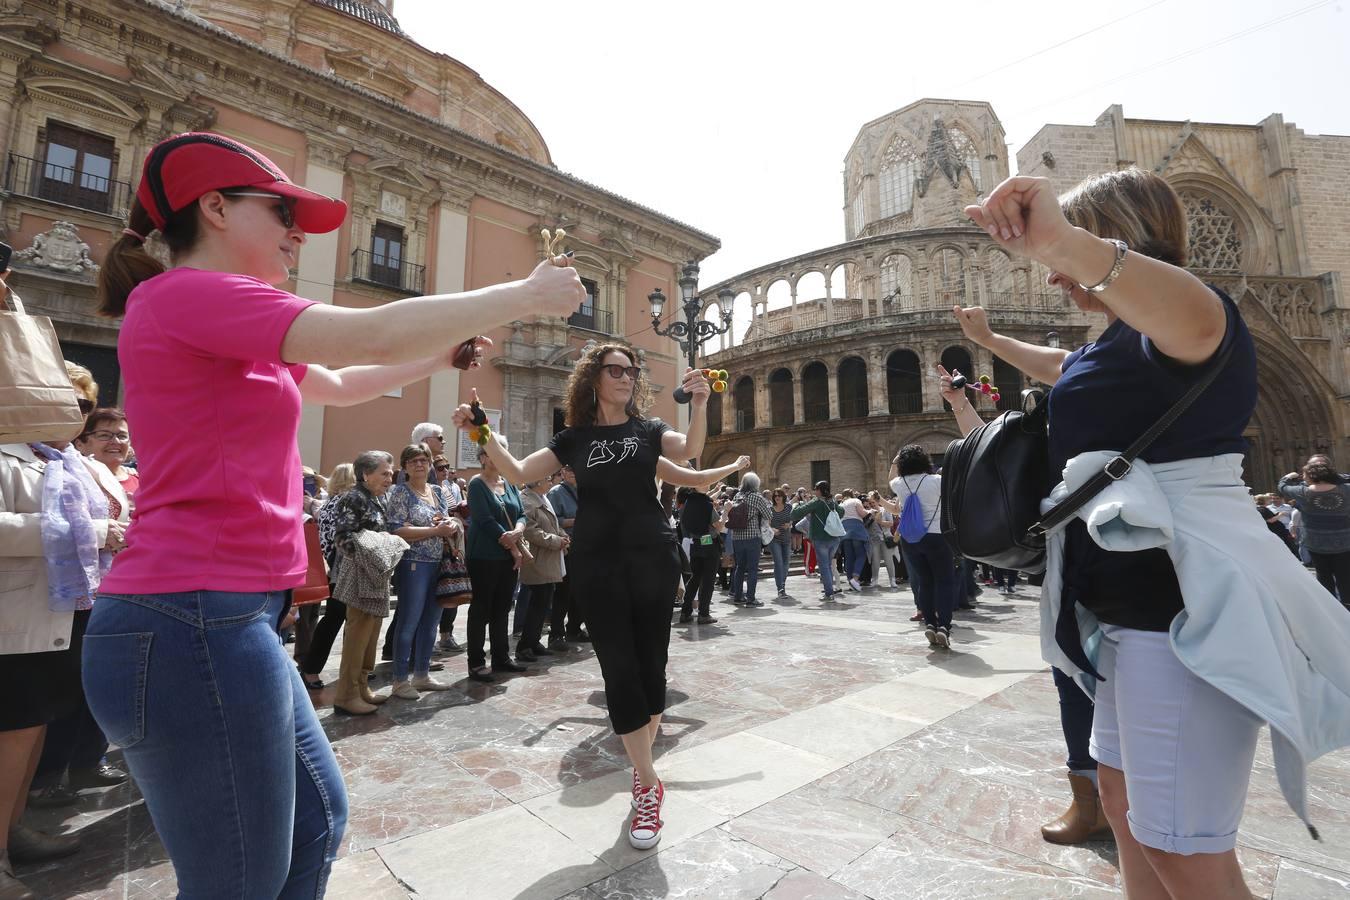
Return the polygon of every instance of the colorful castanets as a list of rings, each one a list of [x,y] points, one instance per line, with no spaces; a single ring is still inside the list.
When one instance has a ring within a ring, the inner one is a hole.
[[[491,432],[486,414],[482,408],[479,400],[475,399],[469,404],[472,416],[471,425],[467,432],[470,440],[482,446],[488,442]]]
[[[975,386],[970,384],[965,376],[958,372],[952,376],[952,386],[953,390],[968,388],[972,390],[977,390],[981,393],[990,397],[991,401],[997,404],[1001,399],[1001,394],[988,375],[980,375]]]
[[[706,368],[699,370],[710,382],[711,391],[719,393],[725,392],[728,386],[729,374],[727,370],[711,369]],[[684,390],[683,385],[678,385],[673,392],[674,399],[679,403],[689,403],[692,396]]]

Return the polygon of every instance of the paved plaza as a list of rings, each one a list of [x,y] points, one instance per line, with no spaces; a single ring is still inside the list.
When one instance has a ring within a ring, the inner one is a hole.
[[[441,656],[454,689],[413,702],[392,699],[376,717],[333,718],[330,688],[315,697],[350,790],[351,823],[327,896],[344,900],[400,900],[405,897],[539,900],[661,897],[790,900],[1119,897],[1113,846],[1101,843],[1068,849],[1043,842],[1037,828],[1063,811],[1068,799],[1055,689],[1037,650],[1037,589],[1024,586],[1010,599],[986,587],[975,612],[959,612],[952,652],[932,651],[909,617],[914,608],[908,590],[868,589],[822,605],[817,581],[793,576],[787,600],[760,586],[764,609],[740,610],[715,594],[716,626],[676,625],[671,640],[670,705],[658,746],[658,766],[668,790],[662,841],[654,851],[633,851],[626,837],[630,772],[605,716],[601,678],[593,654],[585,649],[490,686],[465,681],[463,656]],[[1277,791],[1268,741],[1263,735],[1238,849],[1257,897],[1299,900],[1350,896],[1350,751],[1324,758],[1310,769],[1310,804],[1324,841],[1313,842]],[[161,898],[174,896],[173,873],[133,786],[86,793],[73,812],[30,814],[40,828],[80,832],[86,849],[77,857],[18,873],[43,898]],[[337,647],[324,678],[337,678]]]

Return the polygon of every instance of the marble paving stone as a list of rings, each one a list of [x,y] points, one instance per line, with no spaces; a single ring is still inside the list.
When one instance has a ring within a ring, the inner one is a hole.
[[[1121,894],[1111,886],[998,848],[933,827],[901,831],[844,868],[833,880],[877,900],[966,900],[974,894],[1006,900],[1050,900],[1054,898],[1118,898]]]
[[[1238,839],[1240,844],[1271,853],[1308,865],[1350,873],[1350,803],[1334,800],[1339,794],[1321,791],[1311,783],[1309,793],[1310,809],[1321,835],[1321,841],[1314,841],[1303,823],[1292,813],[1269,773],[1262,777],[1254,777],[1248,795]]]
[[[511,801],[484,781],[447,761],[430,760],[409,766],[396,784],[370,795],[358,794],[359,802],[353,802],[349,794],[350,809],[345,843],[350,851],[361,851],[415,834],[474,818],[509,805]]]
[[[1350,873],[1334,871],[1287,860],[1280,863],[1272,900],[1342,900],[1350,895]]]
[[[919,685],[909,681],[896,680],[872,686],[846,695],[839,699],[838,703],[867,711],[911,720],[928,724],[945,718],[969,707],[977,701],[970,694]]]
[[[325,900],[407,900],[407,892],[389,870],[375,851],[371,850],[339,858],[332,868]]]
[[[440,900],[486,900],[490,898],[517,898],[521,900],[551,900],[601,879],[612,871],[610,867],[517,804],[465,822],[430,831],[381,847],[377,852],[390,871],[419,897]]]
[[[839,700],[821,704],[748,730],[753,734],[803,749],[827,758],[842,766],[897,741],[923,727],[923,723],[862,710]]]
[[[684,793],[690,800],[729,817],[740,814],[789,792],[836,769],[836,764],[822,756],[748,733],[740,733],[674,754],[662,760],[661,773],[663,779],[672,791]]]
[[[838,798],[812,785],[808,785],[731,820],[724,828],[731,834],[798,865],[829,877],[901,828],[907,821],[902,816],[859,801]]]
[[[764,895],[762,900],[868,900],[864,896],[841,885],[813,872],[802,869],[797,869],[787,874]]]
[[[973,655],[974,651],[959,650],[953,651],[961,656],[959,661],[934,658],[934,665],[902,677],[902,682],[968,694],[978,699],[983,699],[1028,676],[1033,675],[1045,669],[1045,665],[1037,659],[1008,666],[990,664]]]
[[[483,780],[495,790],[516,803],[619,770],[620,764],[612,756],[601,751],[593,742],[600,740],[599,736],[589,737],[552,731],[544,732],[536,743],[501,744],[465,750],[455,753],[452,758],[457,765]]]
[[[794,868],[790,863],[718,829],[712,829],[660,852],[650,858],[590,885],[590,892],[604,900],[664,900],[668,898],[686,898],[690,900],[745,900],[764,896]]]
[[[628,838],[628,826],[633,814],[631,807],[631,768],[620,771],[526,801],[523,807],[615,870],[640,862],[652,854],[632,848]],[[664,824],[659,845],[663,850],[726,821],[725,816],[690,800],[685,794],[668,785],[662,816]]]

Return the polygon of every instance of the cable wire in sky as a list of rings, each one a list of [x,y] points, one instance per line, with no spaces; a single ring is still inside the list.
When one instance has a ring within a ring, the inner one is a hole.
[[[997,67],[956,86],[954,90],[958,92],[962,89],[992,75],[1025,62],[1043,54],[1059,48],[1130,18],[1148,11],[1164,4],[1169,0],[1156,0],[1156,2],[1136,10],[1036,51],[1030,54]]]
[[[1168,65],[1250,35],[1320,8],[1330,5],[1337,0],[1318,0],[1318,1],[1233,33],[1227,36],[1182,52],[1173,56],[1114,77],[1074,92],[1043,103],[1017,110],[1013,115],[1017,116],[1026,115],[1059,103]]]

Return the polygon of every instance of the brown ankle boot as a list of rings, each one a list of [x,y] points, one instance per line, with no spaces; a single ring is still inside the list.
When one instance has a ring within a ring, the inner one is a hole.
[[[1048,842],[1066,845],[1078,844],[1090,840],[1112,840],[1113,834],[1101,804],[1097,788],[1088,776],[1069,773],[1068,777],[1071,785],[1073,800],[1068,810],[1057,820],[1041,827],[1042,837]]]

